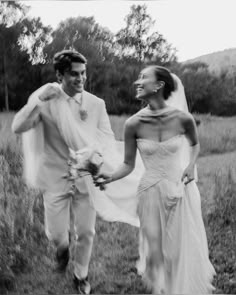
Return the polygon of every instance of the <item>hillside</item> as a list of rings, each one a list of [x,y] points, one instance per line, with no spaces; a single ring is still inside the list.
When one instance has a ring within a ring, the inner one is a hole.
[[[188,63],[199,62],[203,62],[209,65],[209,70],[217,74],[219,74],[222,70],[226,70],[229,74],[235,74],[236,72],[236,48],[230,48],[232,49],[227,49],[222,51],[216,52],[198,57],[190,60],[185,61],[184,64]]]

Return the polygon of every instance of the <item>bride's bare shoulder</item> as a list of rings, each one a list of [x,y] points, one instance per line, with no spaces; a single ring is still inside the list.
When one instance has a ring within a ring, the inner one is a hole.
[[[140,119],[138,115],[137,114],[137,113],[133,115],[126,120],[125,125],[126,128],[137,128],[140,122]]]
[[[191,113],[187,113],[182,111],[179,111],[178,116],[180,121],[183,127],[188,128],[194,125],[196,125],[195,119],[194,118],[192,114]]]
[[[190,121],[194,120],[193,115],[192,114],[188,112],[188,113],[183,111],[179,111],[179,115],[180,119],[184,120],[185,121]]]

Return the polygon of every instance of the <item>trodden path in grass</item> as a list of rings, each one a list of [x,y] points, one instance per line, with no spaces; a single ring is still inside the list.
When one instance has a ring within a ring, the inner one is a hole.
[[[95,239],[93,253],[90,266],[89,276],[93,294],[142,294],[149,293],[143,284],[140,277],[136,273],[135,264],[138,257],[138,230],[128,225],[120,223],[107,223],[98,218],[96,228],[97,234]],[[65,274],[58,274],[53,271],[54,261],[54,255],[53,250],[51,247],[40,257],[35,258],[31,271],[17,276],[17,293],[22,294],[75,294],[76,292],[73,287],[72,276],[73,271],[71,261]],[[15,294],[13,291],[7,294]]]

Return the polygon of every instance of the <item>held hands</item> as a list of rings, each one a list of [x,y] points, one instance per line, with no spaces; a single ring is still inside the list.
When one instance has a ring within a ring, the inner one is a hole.
[[[189,165],[184,171],[182,176],[181,181],[183,181],[185,185],[186,185],[192,181],[194,180],[194,165]]]
[[[101,191],[102,190],[105,190],[105,185],[113,181],[112,176],[112,174],[106,173],[102,173],[98,174],[95,178],[94,176],[94,182],[95,186],[99,187]]]
[[[49,84],[44,88],[43,92],[39,95],[39,99],[44,102],[48,101],[52,99],[59,98],[62,93],[59,87],[51,83]]]

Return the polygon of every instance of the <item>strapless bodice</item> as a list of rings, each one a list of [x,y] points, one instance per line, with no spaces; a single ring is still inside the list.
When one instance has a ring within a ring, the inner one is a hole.
[[[179,183],[181,180],[183,169],[180,162],[181,157],[180,156],[183,139],[183,135],[177,135],[165,141],[159,142],[154,140],[146,139],[137,139],[137,146],[139,150],[145,169],[145,171],[140,183],[140,189],[144,189],[154,184],[163,179],[169,180],[172,182]]]

